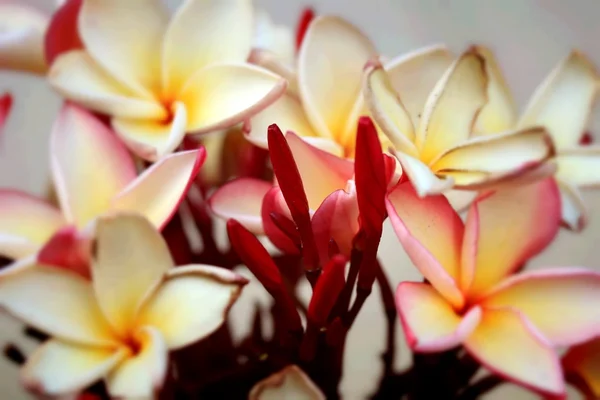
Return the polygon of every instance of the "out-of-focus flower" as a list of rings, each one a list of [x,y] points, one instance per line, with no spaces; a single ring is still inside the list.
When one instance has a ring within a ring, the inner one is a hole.
[[[74,105],[65,105],[54,126],[51,136],[51,172],[60,206],[59,210],[43,200],[24,193],[8,189],[0,190],[0,254],[11,259],[19,259],[36,254],[55,233],[65,239],[73,235],[86,237],[98,216],[121,210],[129,210],[141,213],[160,229],[172,216],[191,182],[197,174],[205,157],[204,149],[177,153],[164,158],[138,176],[133,160],[125,147],[105,125],[88,112]]]
[[[563,358],[563,365],[567,374],[573,374],[582,379],[585,387],[581,388],[590,392],[589,398],[600,398],[600,339],[597,338],[588,342],[572,347]]]
[[[43,73],[48,69],[44,56],[44,37],[48,23],[48,17],[39,11],[29,6],[18,3],[16,1],[10,2],[3,1],[0,5],[0,69],[19,70],[34,73]]]
[[[249,400],[267,400],[286,399],[309,400],[324,400],[325,396],[321,391],[301,369],[295,365],[291,365],[257,383],[252,389],[249,395]]]
[[[66,98],[77,102],[89,109],[111,116],[113,128],[130,149],[144,159],[154,161],[176,149],[186,133],[200,134],[225,129],[244,121],[273,102],[285,91],[286,81],[268,70],[245,63],[251,51],[253,36],[253,12],[250,0],[185,0],[170,19],[159,0],[135,0],[126,2],[103,0],[84,0],[78,18],[78,33],[85,48],[63,52],[52,63],[48,77],[52,86]]]
[[[206,265],[191,265],[175,268],[166,244],[152,224],[141,216],[133,214],[121,214],[99,219],[96,229],[96,242],[92,258],[92,278],[91,282],[70,271],[36,264],[24,271],[6,276],[0,282],[0,305],[12,315],[53,337],[30,356],[21,373],[23,383],[32,391],[51,396],[64,395],[79,391],[96,381],[105,378],[109,395],[121,398],[150,398],[161,387],[167,372],[168,351],[186,346],[203,338],[219,327],[247,281],[242,277],[224,269]]]
[[[0,97],[0,137],[1,137],[3,130],[5,124],[11,111],[13,103],[13,98],[10,93],[6,93]]]
[[[428,283],[404,282],[399,285],[396,296],[398,312],[410,345],[415,351],[426,352],[442,351],[462,344],[470,354],[495,373],[544,394],[564,398],[565,392],[562,369],[554,347],[571,345],[586,341],[600,334],[600,273],[580,268],[555,268],[509,275],[549,244],[558,231],[560,223],[560,199],[555,179],[547,178],[541,181],[482,195],[471,205],[465,224],[443,196],[435,195],[420,199],[409,183],[399,184],[388,196],[388,211],[394,230],[415,266],[421,271]]]
[[[288,26],[275,24],[269,14],[264,10],[255,10],[255,32],[253,46],[256,49],[267,51],[278,59],[277,60],[287,65],[293,65],[295,58],[295,50],[294,36],[292,31]]]
[[[557,153],[554,162],[557,168],[555,176],[558,181],[561,194],[563,223],[572,230],[581,230],[587,222],[587,211],[579,189],[600,186],[600,147],[596,145],[588,146],[580,146],[600,87],[600,76],[591,61],[575,50],[558,64],[532,96],[523,114],[518,118],[517,110],[498,63],[490,50],[481,47],[480,52],[485,58],[490,82],[488,90],[489,101],[477,119],[476,130],[481,136],[493,134],[514,128],[523,129],[536,125],[545,127],[553,139]]]
[[[375,47],[360,30],[343,19],[330,16],[320,16],[311,21],[300,47],[295,68],[278,63],[268,54],[255,52],[253,61],[276,71],[287,78],[289,85],[287,93],[269,107],[252,118],[248,138],[252,143],[267,148],[267,127],[275,123],[284,131],[292,131],[310,143],[339,156],[353,157],[357,122],[359,117],[366,114],[361,92],[362,71],[366,63],[378,55]]]
[[[552,142],[547,132],[541,127],[532,127],[522,130],[506,132],[501,135],[481,137],[472,137],[473,124],[479,112],[487,100],[487,76],[482,56],[473,48],[464,53],[449,67],[428,96],[417,122],[414,116],[415,104],[412,93],[408,92],[412,110],[404,106],[402,99],[403,93],[396,90],[382,65],[376,62],[367,70],[364,88],[365,99],[370,111],[378,125],[386,134],[392,143],[403,170],[410,178],[419,196],[444,192],[451,188],[464,189],[478,189],[493,184],[519,177],[526,172],[537,168],[553,155]]]

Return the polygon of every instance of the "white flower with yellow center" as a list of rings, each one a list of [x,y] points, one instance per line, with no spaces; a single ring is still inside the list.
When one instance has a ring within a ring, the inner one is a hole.
[[[149,221],[135,214],[121,214],[116,216],[101,218],[98,222],[92,260],[91,282],[68,270],[39,265],[5,276],[0,282],[0,306],[24,322],[48,334],[53,337],[29,357],[22,371],[22,381],[31,390],[48,396],[59,396],[78,392],[99,379],[105,379],[109,394],[116,398],[149,398],[161,387],[167,372],[168,352],[188,345],[210,334],[222,324],[230,307],[237,298],[246,280],[230,271],[212,266],[192,265],[173,268],[173,261],[165,242]]]

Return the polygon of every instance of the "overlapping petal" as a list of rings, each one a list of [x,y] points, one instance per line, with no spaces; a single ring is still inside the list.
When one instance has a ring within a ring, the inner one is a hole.
[[[413,263],[425,277],[450,303],[458,308],[462,307],[464,303],[464,298],[457,284],[460,272],[460,250],[464,229],[463,223],[458,215],[443,196],[430,196],[420,199],[410,183],[403,183],[396,186],[388,195],[386,203],[388,214],[395,232]]]
[[[556,353],[549,343],[522,314],[510,309],[483,309],[481,322],[465,342],[465,349],[486,367],[503,377],[546,395],[564,397],[565,390],[561,367]]]
[[[114,347],[118,343],[115,336],[97,304],[91,284],[83,277],[65,269],[36,265],[32,265],[16,273],[4,276],[0,282],[0,306],[11,314],[20,319],[26,321],[31,325],[58,338],[84,345],[93,345],[107,347]]]
[[[148,168],[117,195],[111,202],[111,211],[119,210],[136,212],[143,215],[152,222],[155,227],[161,229],[171,218],[184,198],[191,184],[196,177],[206,157],[206,153],[202,147],[201,149],[178,152],[165,157]]]
[[[0,254],[6,257],[16,259],[33,254],[59,229],[66,224],[61,212],[46,201],[19,191],[5,189],[0,191]]]
[[[447,350],[460,345],[473,331],[477,326],[481,317],[481,309],[477,306],[468,311],[464,316],[459,315],[443,296],[439,294],[433,286],[424,283],[408,282],[401,282],[396,292],[396,302],[399,315],[404,328],[409,346],[415,351],[424,352],[437,352]]]
[[[290,399],[317,400],[326,400],[325,396],[321,391],[300,368],[295,365],[290,365],[255,384],[249,395],[249,400],[263,400],[289,398]]]
[[[242,277],[225,269],[204,265],[191,265],[173,269],[168,273],[163,283],[142,308],[139,315],[138,322],[142,327],[146,325],[156,327],[162,334],[169,349],[181,348],[198,340],[213,332],[223,323],[230,308],[239,295],[243,285],[248,282]]]
[[[355,27],[340,18],[329,16],[320,16],[313,20],[307,31],[299,51],[299,58],[298,75],[300,95],[309,120],[319,135],[323,137],[338,138],[345,136],[349,117],[356,107],[356,103],[360,96],[363,68],[367,61],[375,57],[377,53],[372,43]]]
[[[289,254],[298,254],[299,250],[297,243],[288,236],[288,232],[284,232],[278,224],[273,220],[273,216],[280,218],[285,218],[290,222],[294,229],[291,231],[297,233],[296,226],[292,221],[292,217],[289,209],[286,203],[280,188],[276,185],[268,191],[264,197],[261,209],[261,216],[264,230],[266,235],[276,247]],[[299,235],[297,238],[299,243]]]
[[[557,268],[523,273],[511,277],[506,280],[490,294],[486,298],[481,304],[485,307],[510,307],[518,310],[526,316],[547,340],[557,346],[568,346],[588,340],[600,334],[600,311],[596,305],[600,302],[600,274],[592,271],[579,268]]]
[[[87,111],[73,105],[64,106],[53,128],[51,139],[51,167],[58,198],[66,219],[80,228],[85,226],[98,215],[108,210],[112,198],[135,178],[136,173],[133,161],[123,145],[105,125]]]
[[[454,185],[454,178],[447,173],[446,176],[438,176],[432,172],[429,166],[425,164],[419,159],[411,156],[400,151],[396,151],[394,154],[398,160],[402,169],[402,173],[406,173],[414,187],[419,197],[423,197],[429,195],[433,195],[445,192]]]
[[[598,172],[600,169],[600,146],[586,146],[574,149],[566,150],[561,150],[557,156],[556,161],[558,168],[556,172],[556,178],[560,181],[576,186],[580,188],[595,187],[600,186],[600,176]]]
[[[90,347],[57,340],[50,340],[35,351],[29,358],[24,368],[21,372],[21,378],[24,385],[30,390],[42,394],[55,396],[71,394],[82,390],[102,378],[128,355],[125,349],[118,350],[109,348]]]
[[[43,46],[43,41],[44,35],[48,22],[48,18],[40,12],[29,6],[16,2],[3,2],[0,6],[0,68],[31,72],[37,74],[41,74],[45,72],[47,68],[44,57]]]
[[[142,302],[161,281],[163,277],[173,265],[173,261],[166,243],[149,221],[141,217],[133,216],[126,216],[122,215],[115,217],[107,217],[100,219],[97,223],[95,236],[96,240],[92,257],[92,279],[96,297],[100,307],[115,331],[124,336],[134,328],[135,317]]]
[[[578,51],[574,51],[565,58],[548,76],[544,82],[540,85],[532,97],[518,124],[521,128],[536,125],[543,125],[548,129],[558,149],[568,149],[577,146],[584,132],[600,87],[599,75],[591,61]]]
[[[546,247],[558,233],[560,218],[560,200],[556,183],[551,177],[537,183],[502,189],[489,196],[483,196],[473,204],[467,217],[467,231],[474,229],[479,233],[466,233],[477,240],[466,240],[463,245],[471,248],[463,250],[463,254],[470,254],[475,261],[463,259],[464,274],[473,275],[472,283],[463,282],[464,289],[469,291],[471,296],[479,296],[521,265]],[[469,265],[475,271],[468,271]]]
[[[263,222],[261,216],[261,210],[264,198],[267,193],[273,186],[271,183],[261,180],[253,178],[240,178],[227,183],[220,188],[210,197],[209,202],[210,207],[213,213],[224,219],[232,218],[236,220],[253,233],[260,234],[264,233]]]
[[[586,225],[588,221],[588,213],[587,208],[580,192],[576,187],[565,182],[558,181],[561,203],[561,216],[563,224],[570,229],[574,231],[581,231]]]

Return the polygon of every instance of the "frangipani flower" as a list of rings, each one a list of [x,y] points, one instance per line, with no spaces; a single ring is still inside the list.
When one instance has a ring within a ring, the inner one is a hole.
[[[588,342],[572,347],[563,358],[563,365],[567,374],[573,374],[582,379],[585,387],[581,388],[590,392],[588,398],[600,398],[600,338],[596,338]]]
[[[509,275],[549,244],[560,227],[560,200],[555,180],[548,178],[539,182],[482,195],[471,205],[465,224],[443,196],[435,195],[420,199],[409,183],[400,184],[388,195],[387,208],[394,230],[412,261],[429,283],[404,282],[399,285],[396,296],[398,312],[410,346],[417,352],[434,352],[446,350],[462,344],[468,352],[493,372],[546,395],[564,397],[563,373],[554,346],[568,346],[588,340],[600,334],[600,273],[580,268],[555,268]]]
[[[249,400],[270,400],[285,399],[308,400],[325,400],[325,396],[322,392],[302,370],[297,365],[289,365],[278,372],[257,383],[252,389],[249,395]]]
[[[0,254],[8,258],[19,259],[36,254],[53,234],[61,233],[86,237],[98,216],[124,209],[141,213],[160,229],[172,216],[203,162],[205,153],[203,149],[173,154],[154,164],[138,176],[133,160],[125,147],[105,125],[88,112],[76,106],[67,104],[62,109],[51,134],[51,171],[60,206],[59,210],[43,200],[15,190],[5,189],[0,191]]]
[[[61,54],[52,64],[48,78],[52,86],[66,98],[77,102],[89,109],[109,115],[114,129],[131,150],[144,159],[154,161],[178,148],[185,133],[202,133],[221,130],[245,121],[251,116],[273,102],[285,91],[286,81],[268,70],[246,63],[253,41],[253,12],[250,0],[185,0],[170,20],[160,0],[134,0],[125,2],[110,0],[84,0],[78,18],[78,32],[85,47]]]
[[[191,265],[175,268],[166,244],[149,221],[135,214],[120,214],[115,216],[100,218],[96,228],[96,243],[92,258],[92,282],[70,271],[36,264],[24,271],[6,276],[0,282],[0,306],[19,319],[49,334],[53,337],[33,353],[22,370],[22,381],[30,390],[52,396],[71,394],[81,390],[100,379],[105,379],[110,396],[122,398],[149,398],[161,387],[167,372],[168,352],[188,345],[210,334],[222,324],[230,308],[247,282],[244,278],[224,269],[206,265]]]
[[[289,89],[286,94],[265,110],[259,113],[251,119],[250,131],[247,137],[254,144],[267,148],[267,127],[275,123],[284,131],[291,131],[313,144],[339,156],[353,157],[357,120],[365,111],[361,91],[362,72],[365,64],[378,55],[374,45],[357,28],[341,18],[329,16],[319,16],[312,21],[305,35],[299,50],[295,72],[285,65],[278,65],[273,59],[263,60],[261,54],[255,54],[255,62],[265,65],[286,77],[289,83]]]
[[[544,126],[552,137],[557,153],[554,161],[557,167],[555,176],[558,181],[561,194],[563,224],[574,230],[581,230],[587,222],[587,210],[578,188],[597,187],[600,183],[600,147],[596,145],[588,146],[580,146],[580,142],[585,132],[600,86],[600,76],[590,60],[575,50],[561,61],[535,91],[521,117],[517,119],[517,109],[501,71],[491,51],[484,49],[479,50],[485,58],[490,84],[488,92],[489,102],[483,109],[477,121],[476,130],[480,135],[488,135],[514,128],[523,129],[536,125]]]
[[[493,183],[518,177],[523,173],[539,166],[553,155],[552,142],[544,128],[534,127],[518,131],[506,132],[501,135],[475,138],[471,136],[475,119],[487,100],[487,79],[483,58],[473,48],[460,56],[447,70],[434,87],[423,106],[420,118],[416,123],[414,115],[415,104],[414,95],[409,96],[412,112],[402,104],[403,92],[397,92],[381,64],[375,63],[367,69],[364,90],[366,102],[374,119],[391,141],[404,172],[409,176],[420,196],[444,192],[453,187],[459,189],[480,188]],[[440,57],[437,53],[426,52],[419,55],[423,60],[430,56]],[[415,79],[407,75],[404,79]]]

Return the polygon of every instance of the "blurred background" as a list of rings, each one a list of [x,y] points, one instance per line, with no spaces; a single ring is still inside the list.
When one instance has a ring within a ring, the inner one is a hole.
[[[556,63],[574,48],[581,50],[600,67],[600,23],[600,1],[596,0],[368,0],[314,0],[310,3],[300,0],[255,0],[255,4],[269,12],[276,23],[294,27],[304,6],[310,5],[320,14],[336,14],[348,19],[362,29],[376,44],[382,54],[392,57],[425,45],[445,43],[456,53],[475,43],[487,45],[495,51],[518,105],[522,108],[535,88]],[[0,93],[11,91],[15,98],[14,109],[4,132],[0,149],[0,187],[14,187],[39,195],[45,194],[48,187],[48,140],[51,124],[61,102],[41,78],[0,71]],[[385,343],[385,323],[376,287],[349,335],[345,374],[342,384],[343,397],[350,400],[365,398],[377,384],[381,370],[380,355]],[[583,194],[591,211],[591,223],[579,236],[563,230],[552,246],[532,262],[532,267],[547,266],[586,266],[600,269],[600,251],[597,246],[600,235],[600,190]],[[380,252],[386,270],[394,286],[402,280],[415,280],[420,278],[408,260],[390,228],[387,226]],[[4,399],[27,399],[32,398],[21,390],[16,367],[0,358],[0,388]],[[250,287],[234,308],[232,316],[241,332],[246,328],[253,300],[266,301],[267,297],[258,287]],[[33,343],[22,337],[20,326],[8,318],[0,315],[0,346],[9,341],[17,343],[25,349],[32,350]],[[538,397],[509,384],[504,384],[485,397],[489,399],[534,399]],[[401,333],[397,338],[400,353],[395,365],[401,369],[409,363],[410,356]],[[55,4],[55,0],[20,0],[50,14]],[[600,141],[600,107],[596,107],[591,123],[591,134]],[[569,399],[580,398],[571,390]]]

